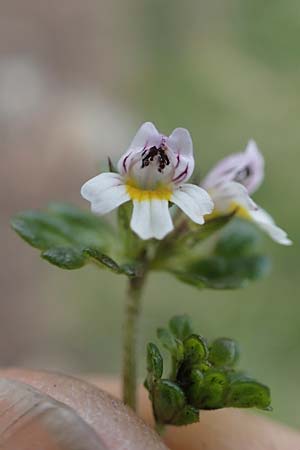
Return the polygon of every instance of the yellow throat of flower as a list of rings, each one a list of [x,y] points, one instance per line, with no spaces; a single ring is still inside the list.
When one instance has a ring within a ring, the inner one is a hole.
[[[170,201],[172,193],[171,189],[167,186],[157,186],[155,190],[145,190],[138,188],[133,182],[129,181],[126,184],[126,188],[127,192],[132,200],[139,201],[164,200]]]
[[[238,204],[239,203],[232,202],[226,211],[219,211],[215,208],[212,213],[208,215],[204,216],[206,220],[211,220],[221,216],[233,213],[235,210],[235,216],[247,220],[252,220],[251,216],[246,208]]]

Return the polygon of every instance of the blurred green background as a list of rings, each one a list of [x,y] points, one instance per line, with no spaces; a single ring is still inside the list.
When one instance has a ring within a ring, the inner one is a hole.
[[[243,352],[242,365],[272,387],[274,412],[268,415],[295,426],[300,426],[300,322],[298,241],[300,216],[298,211],[300,182],[298,172],[300,140],[300,3],[295,0],[210,1],[138,0],[105,2],[101,0],[54,0],[50,3],[38,0],[0,0],[0,125],[1,143],[0,187],[1,291],[0,339],[1,364],[49,368],[72,372],[119,372],[124,289],[125,280],[91,267],[75,272],[62,272],[39,260],[37,252],[25,245],[9,228],[9,217],[20,210],[45,206],[49,200],[69,201],[88,209],[78,194],[82,183],[104,168],[107,154],[116,160],[126,148],[140,124],[148,119],[166,134],[179,125],[191,130],[199,170],[203,175],[220,157],[243,149],[249,137],[256,140],[266,159],[266,180],[254,199],[269,211],[296,243],[290,248],[280,247],[265,237],[266,252],[273,258],[273,273],[267,278],[243,290],[222,292],[202,291],[183,285],[166,275],[152,275],[145,294],[140,332],[139,355],[142,377],[144,364],[145,343],[154,336],[156,327],[165,323],[173,313],[189,313],[200,332],[209,337],[224,336],[233,337],[240,342]]]

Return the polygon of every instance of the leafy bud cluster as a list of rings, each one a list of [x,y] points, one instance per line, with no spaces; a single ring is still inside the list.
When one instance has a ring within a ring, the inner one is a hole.
[[[154,416],[158,425],[186,425],[199,421],[200,410],[211,410],[228,407],[249,408],[253,407],[265,410],[270,410],[270,391],[268,387],[235,368],[239,357],[239,349],[237,344],[234,340],[226,338],[218,338],[210,343],[203,337],[194,333],[189,318],[184,315],[174,317],[170,320],[168,329],[162,328],[157,330],[158,339],[171,356],[172,368],[169,378],[163,378],[163,358],[157,346],[153,343],[149,343],[147,347],[147,377],[145,383],[152,404]]]

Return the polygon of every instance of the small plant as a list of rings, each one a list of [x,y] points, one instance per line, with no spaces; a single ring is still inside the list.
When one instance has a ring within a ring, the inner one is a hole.
[[[275,241],[284,245],[291,245],[286,232],[277,226],[269,215],[249,197],[260,185],[264,176],[264,160],[254,141],[249,142],[244,152],[233,154],[218,163],[202,181],[190,183],[194,168],[193,144],[190,134],[186,129],[176,128],[169,137],[160,133],[151,122],[141,126],[129,147],[116,166],[109,160],[109,171],[100,174],[85,183],[81,189],[82,196],[90,202],[92,212],[84,211],[66,204],[52,203],[44,210],[23,212],[12,219],[12,227],[29,244],[40,250],[42,258],[62,269],[74,270],[90,264],[128,278],[128,290],[125,305],[123,348],[123,398],[125,403],[135,410],[136,404],[136,340],[141,298],[146,280],[152,271],[168,272],[182,282],[200,289],[230,289],[243,287],[266,274],[269,268],[269,260],[261,250],[260,228]],[[158,348],[153,344],[148,345],[148,375],[146,385],[149,391],[158,424],[186,424],[198,420],[199,410],[231,406],[268,408],[270,403],[269,389],[233,369],[237,359],[237,347],[233,340],[219,339],[208,345],[205,339],[193,333],[186,317],[174,317],[170,323],[170,330],[162,329],[158,332],[161,341],[172,355],[172,371],[169,379],[162,379],[163,361]],[[118,208],[116,224],[110,224],[100,217]]]

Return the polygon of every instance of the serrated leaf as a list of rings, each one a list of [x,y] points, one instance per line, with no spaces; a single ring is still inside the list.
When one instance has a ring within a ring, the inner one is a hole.
[[[262,277],[269,272],[270,265],[269,260],[266,256],[260,255],[252,255],[248,256],[235,258],[227,258],[220,256],[216,256],[198,261],[187,268],[185,272],[177,271],[173,272],[179,280],[201,289],[205,287],[213,289],[236,289],[244,286],[250,281],[258,279]]]
[[[237,342],[231,339],[227,338],[219,338],[214,340],[210,346],[209,353],[209,360],[214,367],[222,367],[220,366],[233,367],[237,363],[239,356],[239,348]]]
[[[170,322],[169,320],[169,325],[170,329],[175,336],[182,341],[190,335],[192,334],[192,327],[190,318],[186,315],[179,315],[171,318]]]
[[[198,364],[202,362],[207,358],[208,354],[208,348],[206,339],[199,335],[193,334],[185,339],[183,343],[184,347],[184,363],[189,365],[193,365]]]
[[[126,264],[120,265],[106,254],[106,250],[115,247],[116,240],[111,228],[100,218],[86,211],[83,211],[70,205],[59,203],[52,203],[46,211],[27,211],[18,215],[12,219],[12,227],[21,237],[34,247],[42,251],[41,257],[57,267],[70,270],[80,268],[90,261],[96,262],[116,273],[131,276],[136,276],[132,265]]]
[[[171,381],[167,380],[159,380],[155,385],[153,389],[153,396],[152,398],[154,415],[157,421],[158,422],[164,424],[173,424],[172,420],[180,413],[186,405],[185,396],[183,392],[177,384]]]
[[[148,373],[155,379],[160,379],[163,373],[163,359],[158,348],[155,344],[151,343],[150,342],[147,346],[147,367]]]
[[[247,408],[254,407],[265,410],[270,408],[271,398],[270,394],[270,390],[267,386],[252,379],[246,376],[239,376],[239,378],[230,383],[228,393],[226,399],[226,406],[232,407]]]
[[[11,223],[14,230],[31,245],[42,250],[48,249],[50,247],[54,247],[72,245],[79,245],[82,247],[91,245],[95,248],[104,249],[112,238],[112,232],[104,222],[99,218],[87,212],[82,211],[69,205],[57,204],[51,204],[48,210],[44,211],[27,211],[18,215],[12,219]]]

